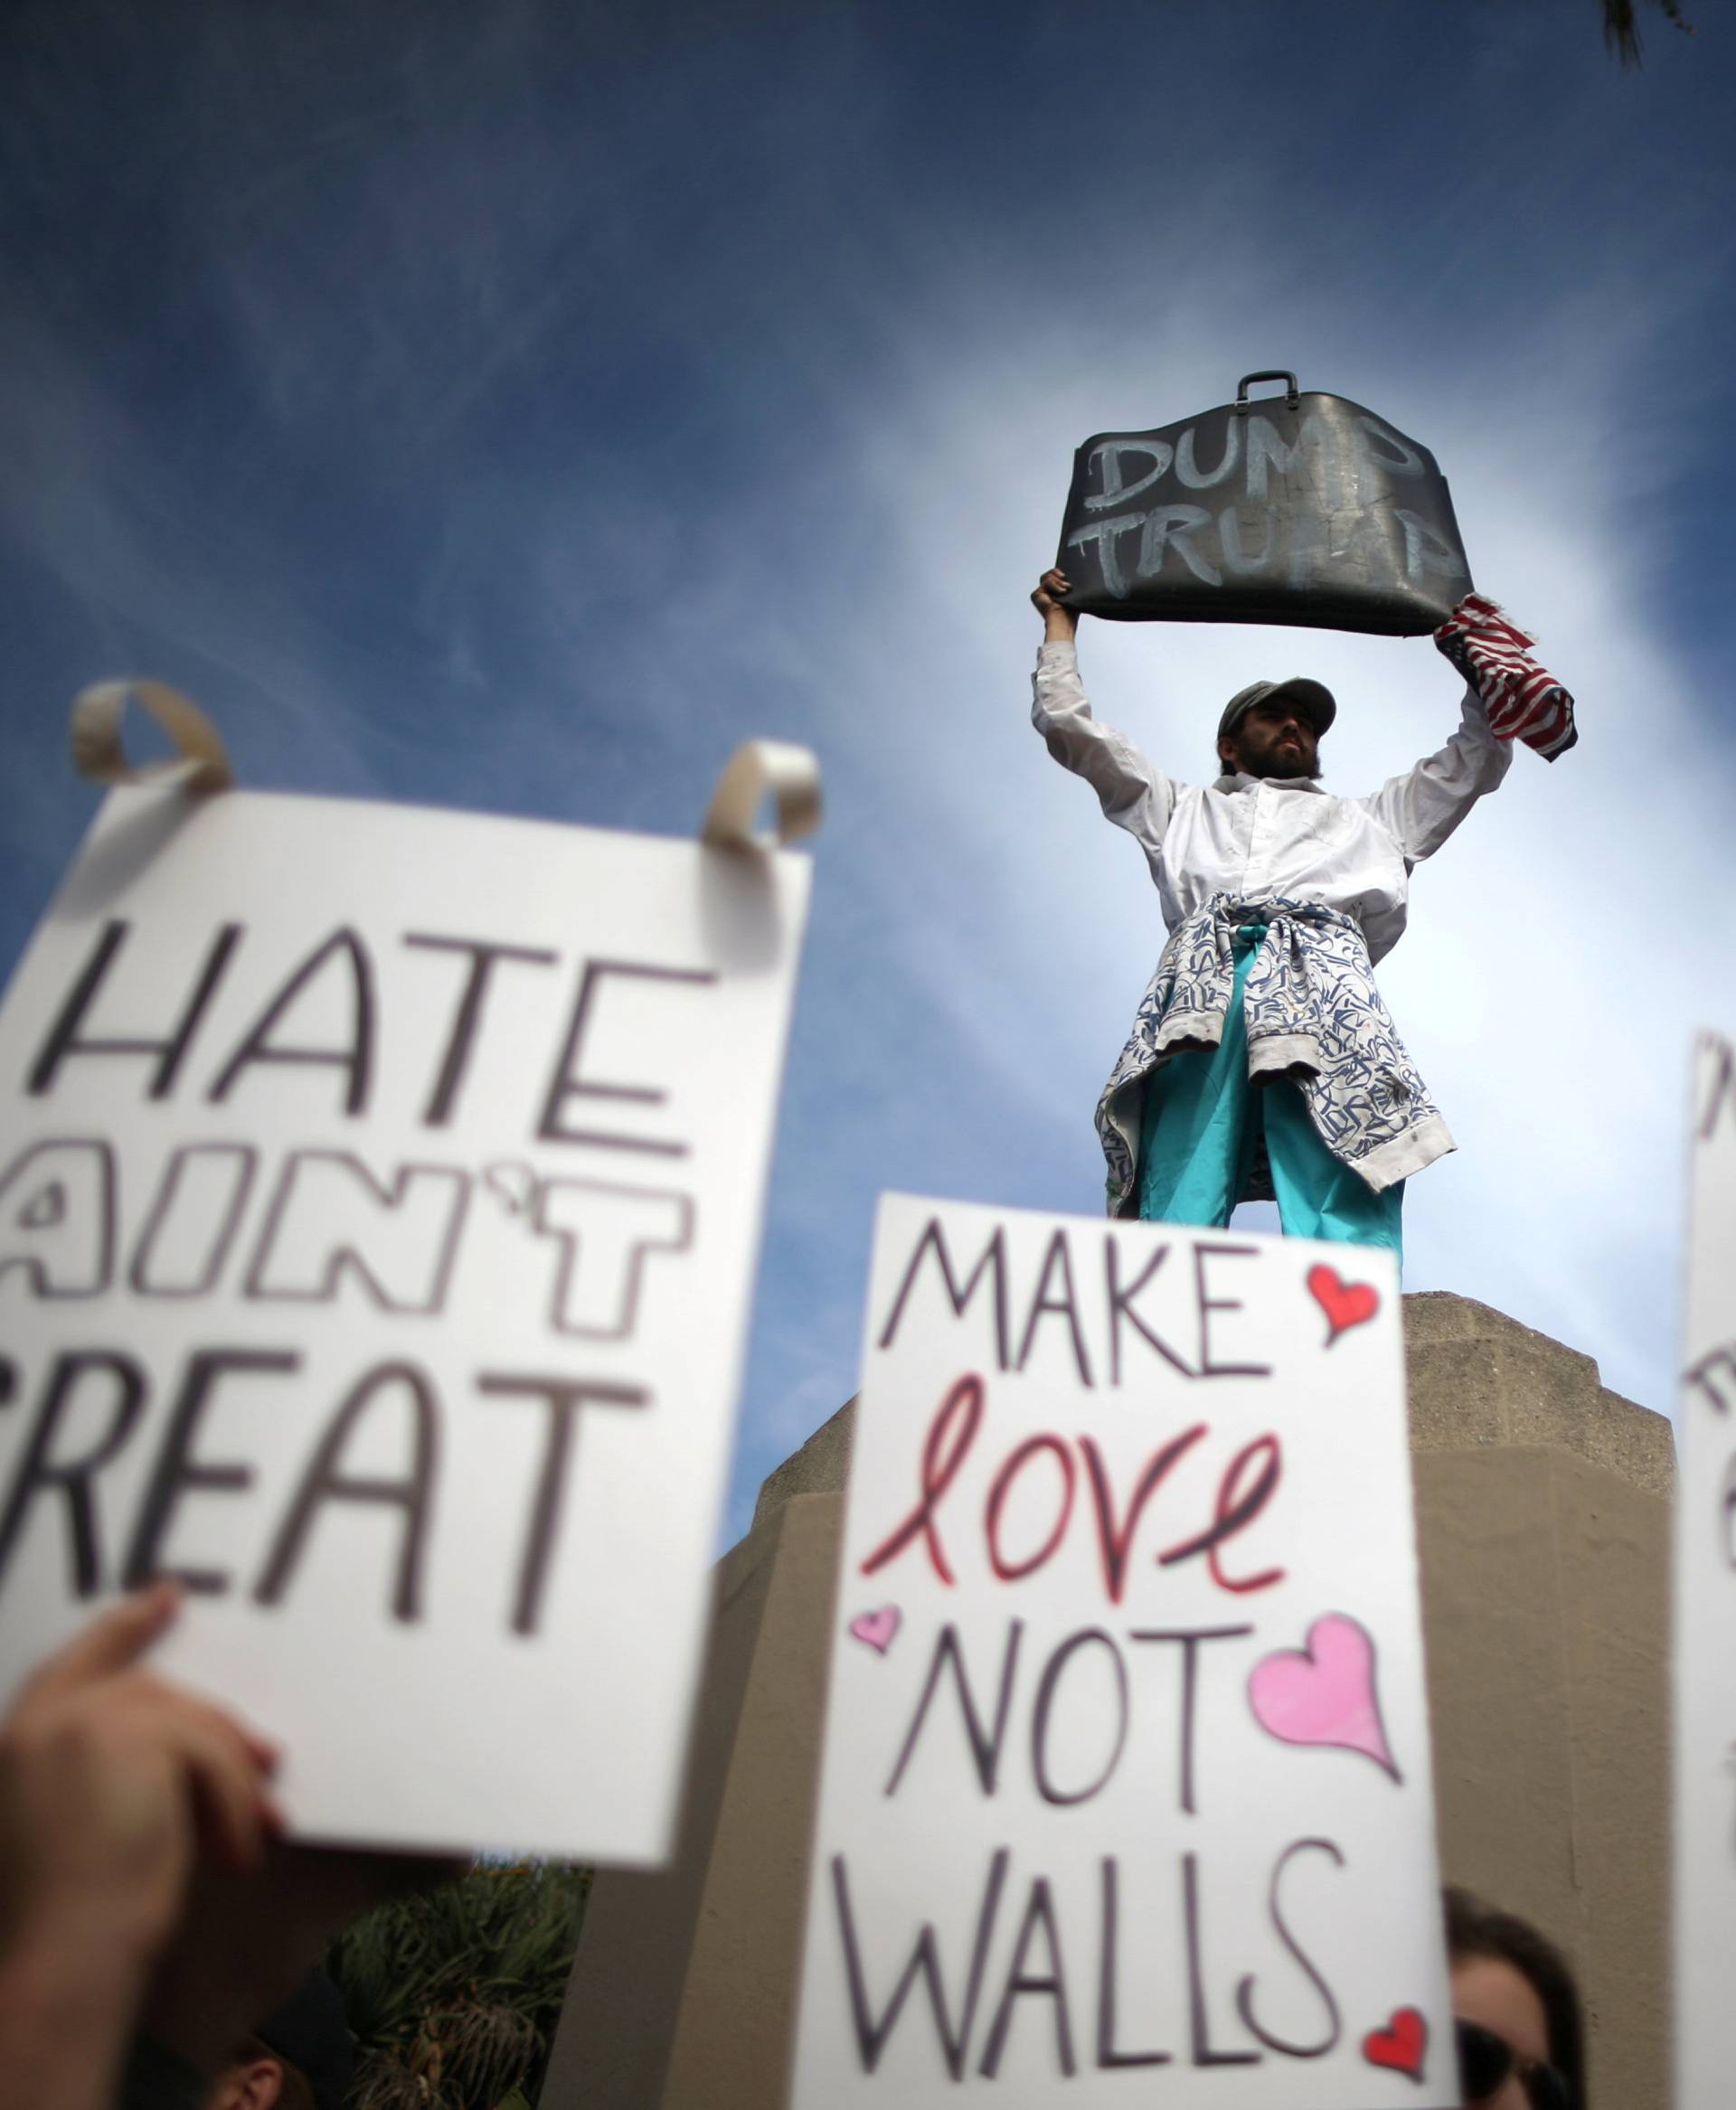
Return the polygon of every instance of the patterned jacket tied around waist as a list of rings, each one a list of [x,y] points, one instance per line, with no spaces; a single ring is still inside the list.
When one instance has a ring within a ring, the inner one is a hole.
[[[1221,1041],[1233,993],[1235,932],[1250,924],[1268,927],[1249,971],[1244,994],[1249,1072],[1256,1082],[1285,1077],[1298,1087],[1316,1131],[1334,1154],[1378,1192],[1453,1149],[1451,1135],[1397,1034],[1378,990],[1362,928],[1352,916],[1322,903],[1287,898],[1252,902],[1219,892],[1172,932],[1137,1013],[1133,1029],[1099,1101],[1096,1121],[1108,1167],[1107,1204],[1112,1216],[1134,1212],[1145,1091],[1153,1071],[1177,1051],[1213,1047]]]

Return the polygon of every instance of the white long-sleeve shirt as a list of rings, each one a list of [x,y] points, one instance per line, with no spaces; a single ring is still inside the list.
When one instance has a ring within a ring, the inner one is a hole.
[[[1410,868],[1439,849],[1479,797],[1500,784],[1511,762],[1511,747],[1493,735],[1475,691],[1466,690],[1460,726],[1440,750],[1363,799],[1335,796],[1312,779],[1261,779],[1234,773],[1202,787],[1173,780],[1151,764],[1129,740],[1094,718],[1080,682],[1074,645],[1057,642],[1042,645],[1033,679],[1033,721],[1054,757],[1093,786],[1107,817],[1132,834],[1147,857],[1167,929],[1173,930],[1216,894],[1253,901],[1279,897],[1317,901],[1351,915],[1361,924],[1372,960],[1390,951],[1406,927]]]

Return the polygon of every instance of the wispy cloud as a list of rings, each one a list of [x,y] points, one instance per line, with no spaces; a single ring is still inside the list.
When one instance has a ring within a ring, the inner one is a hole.
[[[1727,1005],[1708,961],[1727,946],[1732,702],[1704,678],[1734,645],[1722,559],[1725,221],[1727,55],[1711,33],[1633,80],[1609,68],[1574,5],[1367,11],[1353,37],[1333,7],[945,9],[920,32],[865,5],[604,17],[532,1],[260,11],[66,0],[14,15],[0,95],[20,171],[0,273],[0,495],[9,747],[32,763],[0,785],[12,884],[0,944],[14,950],[87,806],[60,771],[54,706],[83,679],[128,666],[179,678],[218,709],[252,783],[460,803],[639,827],[690,827],[734,741],[769,730],[820,749],[831,795],[776,1173],[734,1515],[775,1458],[850,1392],[873,1192],[890,1184],[1089,1211],[1101,1187],[1090,1109],[1162,937],[1142,862],[1027,730],[1031,579],[1051,555],[1073,447],[1093,429],[1165,421],[1222,400],[1241,371],[1278,363],[1365,402],[1431,446],[1448,472],[1479,582],[1507,602],[1582,699],[1583,744],[1551,771],[1530,757],[1415,883],[1414,930],[1382,973],[1392,1006],[1462,1144],[1410,1198],[1410,1281],[1477,1294],[1599,1355],[1612,1383],[1667,1406],[1684,1051],[1691,1024]],[[1181,775],[1206,767],[1220,701],[1261,669],[1306,666],[1340,692],[1332,780],[1362,790],[1437,745],[1455,720],[1455,681],[1425,643],[1218,628],[1093,626],[1084,645],[1096,703]]]

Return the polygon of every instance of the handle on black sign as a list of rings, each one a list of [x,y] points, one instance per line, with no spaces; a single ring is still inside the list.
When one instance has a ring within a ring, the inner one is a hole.
[[[1239,382],[1234,408],[1238,411],[1244,411],[1250,407],[1247,391],[1250,384],[1269,381],[1282,381],[1287,383],[1286,405],[1294,410],[1298,401],[1297,381],[1295,374],[1286,370],[1264,370],[1244,375]]]

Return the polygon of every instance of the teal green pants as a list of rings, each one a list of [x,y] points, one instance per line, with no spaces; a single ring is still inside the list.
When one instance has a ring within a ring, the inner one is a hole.
[[[1376,1194],[1357,1173],[1335,1159],[1315,1129],[1299,1089],[1285,1079],[1254,1087],[1248,1077],[1243,986],[1266,928],[1250,924],[1236,932],[1234,990],[1219,1047],[1179,1052],[1151,1074],[1144,1106],[1137,1215],[1146,1220],[1223,1227],[1248,1182],[1262,1128],[1282,1229],[1286,1235],[1387,1247],[1401,1256],[1402,1181]]]

